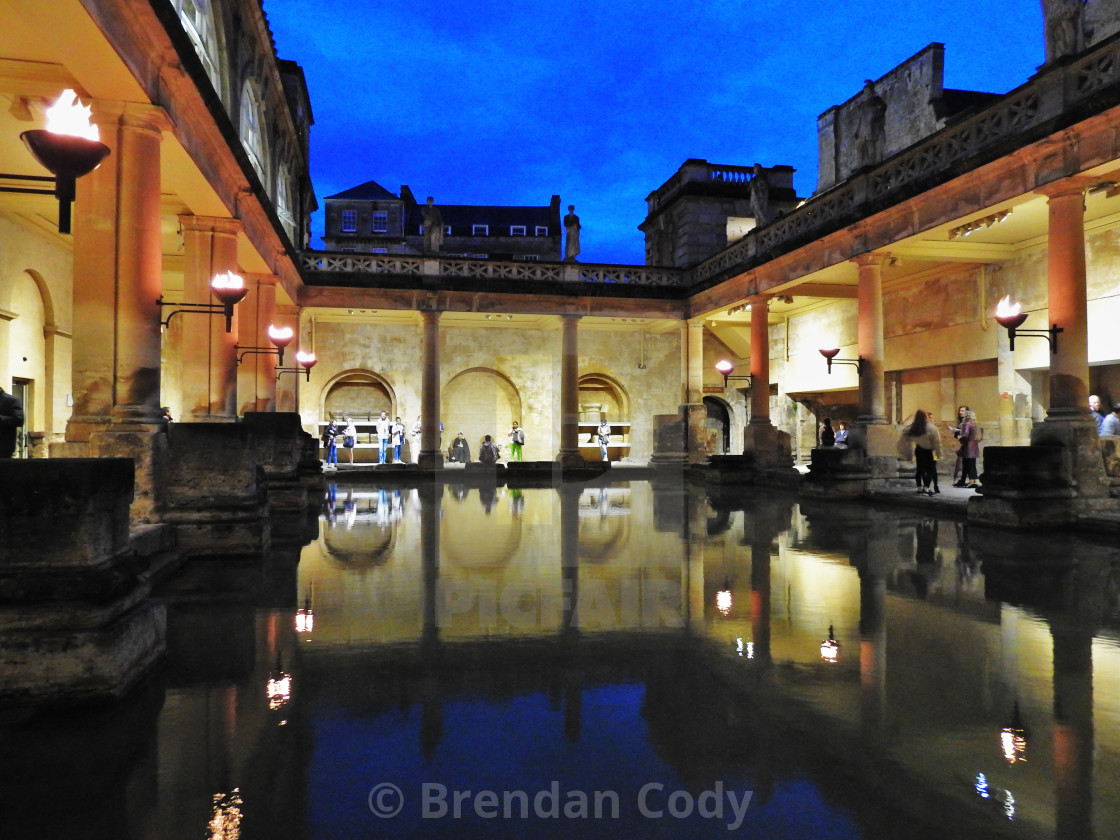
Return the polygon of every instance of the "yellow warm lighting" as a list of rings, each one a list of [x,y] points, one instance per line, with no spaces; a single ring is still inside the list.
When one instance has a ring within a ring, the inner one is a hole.
[[[291,699],[291,675],[285,672],[279,671],[273,673],[270,677],[267,686],[267,692],[270,710],[275,710],[283,706]]]
[[[213,795],[212,815],[208,827],[210,832],[209,836],[210,840],[237,840],[240,836],[240,826],[242,818],[242,812],[241,807],[243,803],[238,788],[234,788],[230,793]]]
[[[224,272],[215,275],[211,282],[212,289],[217,290],[227,290],[242,289],[245,287],[243,278],[232,272]]]
[[[314,612],[309,608],[297,610],[295,618],[295,631],[298,633],[309,633],[313,631],[314,627]]]
[[[1024,730],[1009,727],[1005,727],[1000,734],[1001,747],[1006,761],[1010,764],[1026,761],[1026,738]]]
[[[269,325],[267,332],[269,338],[276,346],[285,346],[290,343],[294,336],[294,332],[292,328],[287,326],[277,327],[274,325]]]
[[[52,133],[80,137],[88,140],[99,141],[99,131],[97,126],[90,122],[91,108],[81,104],[74,90],[65,89],[54,105],[44,111],[47,118],[46,129]]]

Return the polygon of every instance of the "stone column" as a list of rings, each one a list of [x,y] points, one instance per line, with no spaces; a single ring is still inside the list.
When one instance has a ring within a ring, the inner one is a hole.
[[[562,336],[561,363],[561,412],[560,447],[556,460],[563,466],[580,466],[585,461],[579,451],[578,440],[579,405],[578,324],[582,316],[570,314],[561,315]]]
[[[750,299],[751,315],[751,356],[750,361],[752,378],[750,425],[771,425],[769,410],[770,381],[768,311],[769,298],[757,296]]]
[[[859,256],[852,261],[858,266],[858,356],[864,360],[860,377],[860,413],[849,440],[849,449],[866,453],[866,464],[872,479],[888,479],[897,477],[897,443],[894,428],[889,423],[886,411],[884,360],[884,328],[881,269],[889,259],[889,254],[874,252]]]
[[[275,349],[268,335],[269,325],[283,326],[276,322],[276,284],[279,278],[270,274],[244,274],[244,279],[249,292],[246,299],[236,307],[241,325],[239,332],[240,355],[245,353],[245,347],[264,348],[271,351]],[[242,415],[251,412],[270,412],[276,410],[276,369],[278,358],[274,353],[254,353],[243,355],[237,369],[238,413]],[[296,366],[295,353],[298,347],[298,333],[294,327],[295,338],[285,351],[284,366]]]
[[[67,441],[86,444],[92,431],[107,428],[109,423],[158,424],[160,416],[160,319],[156,299],[160,296],[162,263],[160,215],[160,134],[171,126],[163,109],[132,104],[93,102],[94,115],[104,141],[113,150],[98,169],[79,180],[74,219],[74,343],[72,381],[75,407],[67,426]],[[149,490],[138,475],[138,496]]]
[[[215,315],[202,315],[186,312],[175,315],[175,319],[185,319],[181,326],[183,419],[198,422],[227,422],[236,418],[236,358],[234,347],[238,340],[239,328],[237,312],[244,302],[235,307],[232,333],[225,332],[225,318]],[[185,255],[183,303],[217,303],[209,285],[216,274],[229,271],[237,273],[237,236],[242,228],[237,219],[183,215],[178,218],[182,228]]]
[[[769,411],[770,383],[768,309],[769,299],[763,296],[755,296],[750,299],[751,313],[751,372],[753,379],[751,390],[751,418],[744,432],[744,452],[753,454],[755,467],[759,469],[787,468],[793,465],[791,435],[772,426]]]
[[[1031,445],[1058,443],[1066,447],[1070,455],[1073,481],[1081,498],[1108,497],[1108,483],[1100,454],[1097,430],[1088,413],[1089,378],[1087,326],[1087,291],[1084,222],[1084,190],[1094,182],[1085,178],[1070,178],[1039,191],[1048,196],[1049,220],[1048,245],[1048,293],[1050,322],[1062,328],[1050,366],[1050,403],[1045,421],[1035,425],[1031,435]],[[1050,324],[1028,324],[1025,329],[1046,329]]]
[[[688,427],[688,463],[703,463],[716,449],[714,435],[709,432],[707,420],[707,412],[703,402],[703,337],[704,323],[702,319],[690,319],[687,326],[686,408]]]
[[[885,402],[884,353],[882,286],[881,269],[890,257],[881,253],[870,253],[858,257],[853,260],[859,268],[858,299],[858,355],[864,360],[862,373],[860,377],[860,422],[871,424],[883,424],[887,422]]]
[[[423,469],[440,469],[443,465],[443,458],[440,435],[440,365],[439,342],[439,322],[442,312],[434,310],[425,310],[420,312],[423,328],[423,357],[421,407],[422,422],[421,445],[418,461],[419,466]]]
[[[274,323],[278,326],[287,326],[292,328],[296,337],[285,353],[284,368],[300,368],[300,373],[286,373],[279,376],[274,370],[271,375],[274,391],[275,410],[281,412],[300,412],[300,402],[301,386],[307,382],[306,375],[296,360],[296,353],[301,350],[313,352],[314,348],[309,336],[305,337],[302,333],[299,307],[288,305],[274,307]]]

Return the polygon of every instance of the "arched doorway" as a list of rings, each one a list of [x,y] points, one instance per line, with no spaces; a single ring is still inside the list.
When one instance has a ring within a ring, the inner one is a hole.
[[[721,401],[713,397],[704,397],[703,402],[706,408],[707,420],[707,428],[716,444],[716,451],[711,454],[717,455],[731,454],[731,419],[727,406]]]
[[[595,437],[596,429],[604,418],[611,425],[609,459],[613,461],[621,460],[630,454],[631,415],[628,395],[619,383],[612,378],[598,373],[587,373],[580,377],[578,385],[579,419],[579,431],[578,438],[580,451],[585,460],[601,460],[601,451]]]
[[[476,459],[483,437],[488,434],[502,447],[503,457],[508,457],[506,436],[514,420],[521,419],[522,405],[519,393],[511,381],[497,371],[487,368],[473,368],[461,372],[452,378],[443,389],[441,418],[445,424],[443,445],[447,446],[462,431],[469,444],[472,459]],[[531,440],[526,447],[533,446]]]

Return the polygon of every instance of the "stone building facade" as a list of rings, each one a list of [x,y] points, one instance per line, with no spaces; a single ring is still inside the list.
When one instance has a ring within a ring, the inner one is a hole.
[[[557,261],[562,257],[562,233],[559,195],[554,195],[546,206],[455,205],[433,204],[443,225],[443,232],[436,254],[481,259],[529,261]],[[426,203],[418,203],[409,186],[403,185],[398,197],[372,180],[363,184],[326,198],[324,245],[326,250],[348,253],[401,254],[419,255],[426,252],[424,241],[424,215]]]

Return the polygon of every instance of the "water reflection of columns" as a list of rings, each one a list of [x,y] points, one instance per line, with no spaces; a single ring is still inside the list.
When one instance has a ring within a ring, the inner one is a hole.
[[[423,594],[421,652],[423,672],[420,688],[421,711],[420,742],[422,754],[429,759],[441,740],[443,730],[442,677],[439,632],[440,605],[439,600],[439,555],[442,484],[438,482],[420,485],[417,491],[420,502],[421,548],[421,562]]]
[[[562,484],[559,488],[561,511],[561,586],[562,610],[561,633],[566,635],[578,633],[579,531],[579,507],[578,502],[581,491],[581,486]]]
[[[1092,655],[1093,629],[1078,621],[1060,618],[1050,622],[1053,641],[1054,716],[1053,745],[1054,779],[1056,799],[1055,836],[1059,840],[1093,840],[1092,799],[1094,748]]]
[[[887,638],[885,619],[887,560],[897,556],[898,527],[896,518],[871,512],[863,522],[853,523],[850,562],[857,570],[860,581],[860,642],[859,653],[861,696],[861,717],[866,735],[882,732],[886,724]]]
[[[754,659],[761,664],[771,664],[771,547],[775,533],[758,518],[746,520],[744,527],[746,537],[748,526],[753,525],[748,536],[751,553],[751,612],[752,640],[754,647]]]

